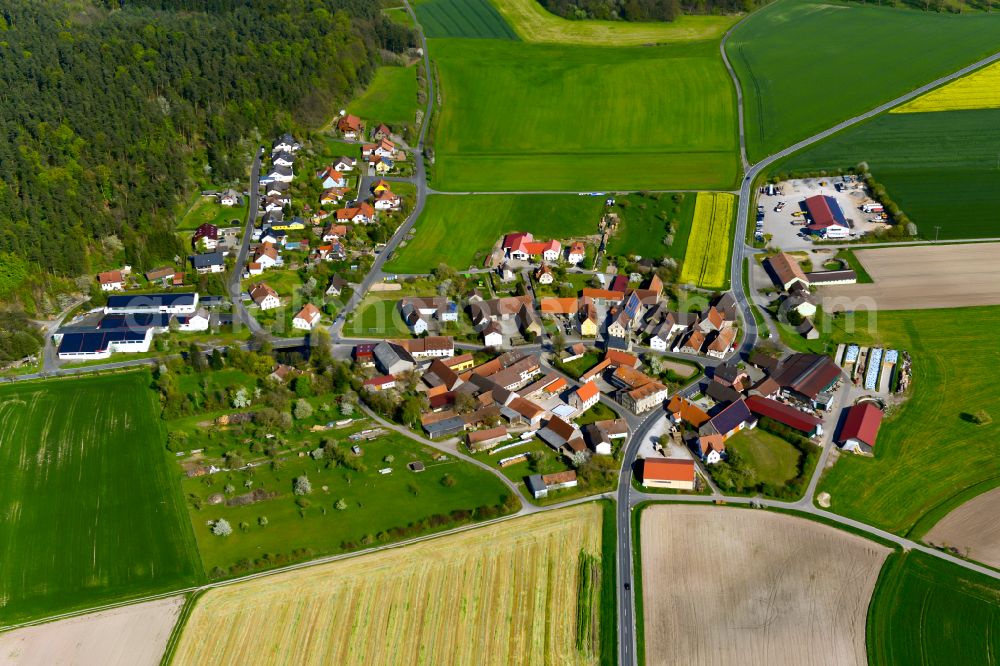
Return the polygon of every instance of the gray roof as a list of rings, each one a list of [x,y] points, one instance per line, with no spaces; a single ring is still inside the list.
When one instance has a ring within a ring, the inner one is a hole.
[[[191,259],[193,267],[197,269],[210,267],[212,266],[225,264],[222,252],[212,252],[214,253],[209,253],[193,255]]]
[[[432,423],[424,425],[423,428],[430,438],[456,433],[465,429],[465,420],[459,416],[455,416]]]
[[[528,490],[533,496],[540,492],[547,491],[547,486],[540,474],[535,474],[527,477],[525,481]]]

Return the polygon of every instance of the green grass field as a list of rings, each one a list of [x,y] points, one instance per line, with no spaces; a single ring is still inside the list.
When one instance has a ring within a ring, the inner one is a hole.
[[[994,237],[1000,235],[1000,136],[995,130],[1000,123],[1000,108],[932,113],[884,114],[855,128],[844,131],[776,165],[773,172],[829,170],[851,167],[863,161],[867,162],[874,177],[885,186],[889,194],[917,226],[921,237],[934,239],[934,226],[940,226],[940,239]]]
[[[797,476],[800,452],[788,442],[759,428],[752,430],[745,430],[732,437],[726,444],[726,448],[738,452],[756,472],[759,481],[775,486],[780,486]]]
[[[481,266],[486,253],[503,234],[515,231],[530,231],[535,237],[543,240],[551,238],[563,240],[575,235],[596,234],[603,204],[603,198],[571,195],[473,195],[466,196],[432,195],[427,198],[425,208],[415,227],[416,235],[406,246],[398,249],[387,265],[387,270],[403,273],[426,273],[444,262],[459,270]]]
[[[893,666],[901,664],[947,665],[956,664],[997,664],[998,637],[1000,633],[1000,585],[997,581],[923,553],[912,552],[892,554],[883,567],[869,607],[866,640],[869,663],[873,666]]]
[[[608,243],[608,255],[613,256],[637,256],[659,258],[668,256],[681,261],[684,257],[693,221],[696,194],[653,195],[649,198],[638,195],[630,195],[616,198],[616,211],[622,220],[620,226]],[[668,247],[664,242],[669,222],[674,226],[673,243]],[[625,201],[629,202],[627,208],[620,205]]]
[[[448,37],[505,39],[516,40],[518,36],[488,0],[421,0],[414,8],[419,22],[428,38]]]
[[[379,122],[392,123],[414,123],[417,106],[417,91],[416,66],[412,65],[408,67],[390,66],[380,67],[371,83],[362,95],[348,105],[348,110],[373,125]]]
[[[348,335],[363,337],[385,336],[400,337],[410,337],[410,331],[402,319],[397,306],[399,298],[394,296],[387,299],[366,300],[361,303],[346,328]]]
[[[372,441],[358,443],[363,453],[358,459],[364,469],[356,470],[295,454],[287,456],[279,470],[265,464],[251,472],[231,472],[183,480],[185,496],[198,499],[199,505],[189,504],[190,516],[207,573],[218,567],[225,570],[244,559],[253,560],[267,554],[288,556],[293,549],[308,549],[313,556],[350,550],[374,541],[392,540],[389,531],[432,516],[497,504],[508,490],[496,477],[472,465],[449,456],[447,460],[434,460],[431,450],[401,435],[389,434]],[[254,489],[275,495],[260,502],[240,506],[210,505],[205,501],[211,494],[222,493],[227,484],[234,486],[234,494],[248,493],[244,483],[252,479]],[[317,446],[322,437],[337,439],[350,458],[348,430],[306,434],[297,438],[306,449]],[[221,518],[228,520],[235,531],[228,537],[213,536],[207,522]],[[308,476],[313,491],[302,499],[292,494],[293,480],[300,475]],[[417,460],[427,465],[424,472],[410,472],[405,464]],[[441,482],[448,474],[455,482],[449,487]],[[342,498],[348,506],[340,511],[334,506]],[[392,467],[391,474],[379,474],[378,469]],[[423,532],[438,530],[445,525],[426,527]],[[266,526],[259,525],[261,516],[268,518]],[[390,463],[385,456],[394,456]]]
[[[242,206],[225,207],[218,204],[214,196],[199,196],[186,212],[177,227],[177,231],[192,231],[205,223],[211,223],[219,227],[240,226],[244,223],[248,209],[245,201]]]
[[[536,44],[498,40],[433,39],[429,47],[439,72],[443,103],[437,122],[433,187],[450,191],[585,191],[597,189],[730,189],[738,178],[734,91],[714,42],[696,42],[644,48],[619,48]]]
[[[132,374],[34,383],[0,387],[0,588],[0,624],[188,586],[199,581],[198,555],[189,527],[184,519],[177,482],[168,465],[155,395],[148,387],[148,373]]]
[[[725,48],[740,79],[745,98],[747,152],[752,162],[958,69],[998,50],[999,13],[957,15],[855,3],[800,0],[776,3],[755,12],[735,29]]]
[[[961,308],[955,310],[879,311],[874,333],[868,333],[867,318],[858,314],[855,334],[843,332],[847,319],[841,315],[834,320],[833,340],[880,344],[909,351],[914,361],[911,395],[895,415],[883,422],[873,458],[843,455],[821,481],[819,490],[831,493],[833,511],[887,530],[906,535],[921,517],[973,485],[984,484],[982,491],[1000,484],[1000,411],[995,400],[996,386],[986,369],[1000,362],[1000,350],[995,343],[995,332],[1000,324],[1000,307]],[[991,424],[979,426],[965,420],[962,414],[984,408],[994,419]]]

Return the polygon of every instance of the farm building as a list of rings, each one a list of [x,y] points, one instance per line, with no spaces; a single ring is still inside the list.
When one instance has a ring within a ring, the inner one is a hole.
[[[826,355],[797,353],[783,359],[772,373],[772,377],[786,395],[816,406],[820,395],[830,390],[842,377],[841,369]]]
[[[810,283],[797,260],[784,252],[780,252],[764,260],[764,264],[777,286],[784,290],[789,290],[795,283],[808,287]]]
[[[758,416],[766,417],[800,431],[809,437],[822,434],[822,420],[783,403],[757,395],[748,397],[745,402],[751,412]]]
[[[105,314],[157,313],[176,314],[192,314],[197,311],[199,296],[197,292],[192,293],[140,294],[125,296],[109,296],[104,310]]]
[[[483,450],[489,448],[495,444],[508,439],[507,429],[502,426],[489,429],[471,432],[467,436],[467,443],[470,450],[474,452]]]
[[[699,435],[703,436],[714,435],[721,435],[724,441],[744,428],[748,422],[752,420],[752,414],[744,400],[738,400],[725,407],[699,428]]]
[[[810,285],[815,286],[823,286],[853,284],[857,283],[857,275],[854,270],[844,269],[842,270],[835,270],[811,272],[805,274]]]
[[[804,203],[811,221],[805,229],[824,238],[833,239],[846,238],[849,234],[850,226],[838,202],[833,197],[822,195],[816,195],[806,199]]]
[[[838,439],[843,449],[857,453],[872,453],[883,416],[883,412],[874,403],[866,402],[849,407]]]
[[[549,491],[577,486],[576,472],[572,470],[544,475],[532,475],[527,478],[526,484],[529,491],[535,499],[546,497]]]
[[[651,487],[684,490],[693,490],[695,483],[695,466],[693,460],[687,459],[644,459],[642,466],[642,485]]]

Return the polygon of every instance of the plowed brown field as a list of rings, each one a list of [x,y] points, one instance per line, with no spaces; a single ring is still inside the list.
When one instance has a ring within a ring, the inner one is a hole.
[[[1000,488],[996,488],[971,499],[950,512],[929,531],[923,541],[939,546],[956,547],[962,555],[993,567],[1000,567],[1000,522],[996,519],[1000,510]]]

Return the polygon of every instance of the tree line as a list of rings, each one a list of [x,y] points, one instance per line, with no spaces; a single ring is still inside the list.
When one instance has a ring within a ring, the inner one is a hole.
[[[318,127],[372,77],[384,50],[402,51],[416,44],[412,30],[389,21],[374,2],[351,0],[8,0],[0,10],[0,159],[0,251],[24,260],[30,275],[19,285],[3,284],[10,301],[30,306],[40,295],[23,290],[66,288],[67,278],[91,274],[111,261],[123,261],[142,271],[186,252],[173,230],[178,210],[200,186],[245,183],[254,147],[285,131]]]
[[[683,14],[720,14],[738,12],[747,12],[764,3],[755,0],[537,0],[541,5],[554,14],[571,19],[623,20],[628,21],[671,21]]]

